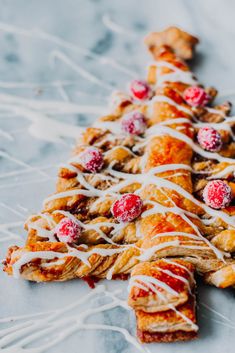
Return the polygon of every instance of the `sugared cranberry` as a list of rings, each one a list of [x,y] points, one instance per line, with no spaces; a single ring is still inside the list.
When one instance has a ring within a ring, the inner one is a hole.
[[[80,225],[76,221],[69,218],[65,217],[58,223],[55,229],[55,232],[58,238],[61,242],[70,243],[76,242],[81,234],[82,229],[81,229]]]
[[[135,111],[134,112],[128,113],[124,115],[121,121],[121,127],[123,132],[134,135],[139,135],[143,134],[146,128],[146,124],[144,115],[142,113]]]
[[[203,198],[206,204],[211,207],[215,209],[219,209],[227,207],[230,203],[232,199],[232,192],[230,187],[228,184],[221,180],[214,180],[209,182],[206,186],[203,191]]]
[[[130,91],[133,98],[141,100],[145,100],[149,98],[151,94],[151,89],[147,82],[139,80],[133,80],[130,84]]]
[[[204,106],[209,102],[210,98],[210,97],[203,88],[196,86],[191,86],[184,91],[184,98],[188,105],[193,106],[193,107]]]
[[[141,199],[138,195],[132,194],[124,194],[124,195],[112,205],[111,211],[114,217],[120,222],[129,222],[133,220],[138,217],[141,213],[143,203]]]
[[[102,167],[104,162],[102,153],[96,148],[92,147],[89,147],[80,154],[80,160],[83,167],[88,171],[92,173],[95,173],[101,170]]]
[[[222,145],[222,141],[220,133],[215,129],[211,127],[202,127],[204,128],[200,128],[198,134],[197,138],[200,145],[203,149],[213,152],[219,151],[221,149]]]

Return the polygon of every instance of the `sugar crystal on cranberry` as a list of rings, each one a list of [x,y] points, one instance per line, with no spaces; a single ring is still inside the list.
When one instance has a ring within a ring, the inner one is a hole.
[[[206,127],[200,128],[197,136],[198,140],[199,143],[202,148],[208,151],[215,152],[219,151],[221,149],[222,145],[222,139],[220,133],[215,129],[211,127],[207,126]]]
[[[230,203],[232,199],[232,191],[230,187],[225,181],[219,180],[214,180],[209,182],[206,186],[203,191],[203,198],[206,204],[211,207],[215,209],[219,209],[227,207]]]
[[[140,100],[145,100],[149,98],[151,94],[151,89],[147,82],[140,80],[133,80],[130,84],[130,91],[133,98]]]
[[[135,135],[140,135],[144,133],[146,129],[146,123],[144,115],[142,113],[135,111],[134,111],[124,115],[121,121],[121,127],[123,132],[128,134]]]
[[[80,236],[82,231],[81,227],[77,221],[67,217],[64,217],[57,225],[55,229],[55,232],[58,238],[61,242],[70,243],[76,242]]]
[[[141,198],[137,195],[129,193],[130,194],[126,194],[122,195],[120,199],[114,202],[112,206],[111,211],[114,217],[115,218],[120,222],[129,222],[133,220],[138,217],[141,213],[143,205]]]
[[[190,86],[192,87],[188,87],[184,92],[184,99],[187,103],[188,104],[193,107],[205,106],[209,101],[210,100],[210,96],[208,95],[204,89],[198,86]]]
[[[95,173],[101,170],[103,166],[104,162],[102,153],[96,148],[92,147],[87,147],[80,155],[80,160],[83,167],[88,171],[92,173]]]

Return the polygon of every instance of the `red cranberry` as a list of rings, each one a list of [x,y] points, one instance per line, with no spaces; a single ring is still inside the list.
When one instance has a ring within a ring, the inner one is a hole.
[[[56,227],[55,232],[58,238],[61,242],[70,243],[76,242],[81,234],[82,230],[80,226],[76,221],[69,218],[65,217],[58,223]]]
[[[145,100],[149,98],[151,94],[151,89],[147,82],[139,80],[133,80],[130,84],[130,91],[133,98],[141,100]]]
[[[203,149],[213,152],[219,151],[221,149],[222,145],[222,141],[220,133],[215,129],[211,127],[202,127],[204,128],[200,128],[197,138],[200,145]]]
[[[133,220],[138,217],[141,213],[143,203],[141,199],[138,195],[132,194],[124,194],[124,195],[112,205],[111,211],[114,217],[120,222],[129,222]]]
[[[206,204],[211,207],[215,209],[219,209],[227,207],[230,203],[232,199],[232,191],[229,185],[223,181],[221,180],[214,180],[209,182],[206,186],[203,191],[203,198]]]
[[[204,106],[209,102],[210,98],[210,97],[205,91],[203,88],[196,86],[191,86],[184,91],[184,98],[188,105],[193,106],[193,107]]]
[[[142,113],[134,111],[123,116],[121,123],[122,131],[129,134],[135,135],[139,135],[143,134],[146,128],[146,124],[144,115]]]
[[[104,162],[102,153],[96,148],[92,147],[89,147],[80,154],[80,160],[83,167],[88,171],[92,173],[95,173],[101,170],[102,167]]]

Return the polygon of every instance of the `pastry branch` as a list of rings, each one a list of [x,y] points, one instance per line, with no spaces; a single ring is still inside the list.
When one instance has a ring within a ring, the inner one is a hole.
[[[195,307],[195,297],[193,292],[195,288],[194,271],[194,266],[184,260],[169,260],[164,259],[153,262],[147,262],[136,265],[131,274],[131,278],[129,284],[129,294],[128,303],[135,311],[137,322],[137,335],[141,341],[146,343],[155,342],[168,342],[180,340],[187,340],[196,338],[198,329],[196,324]]]

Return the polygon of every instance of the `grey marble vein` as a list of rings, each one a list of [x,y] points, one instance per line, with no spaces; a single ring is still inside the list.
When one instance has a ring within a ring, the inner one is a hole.
[[[234,22],[235,4],[234,0],[147,0],[143,1],[131,0],[30,0],[20,0],[16,1],[0,0],[0,94],[9,94],[39,100],[64,100],[59,90],[47,83],[54,81],[74,81],[64,87],[68,100],[81,104],[106,105],[109,92],[105,89],[87,81],[58,59],[51,66],[50,55],[54,50],[58,50],[67,56],[77,64],[116,88],[125,88],[129,79],[127,75],[73,50],[62,47],[54,42],[31,36],[39,29],[59,37],[66,41],[90,50],[95,54],[108,56],[120,62],[130,69],[136,71],[138,76],[144,76],[145,65],[149,60],[142,43],[142,38],[148,31],[161,29],[171,24],[175,24],[199,36],[201,40],[196,58],[192,64],[197,75],[204,84],[216,86],[224,97],[220,99],[235,101],[235,85],[233,80],[235,76],[234,50],[235,29]],[[31,170],[14,176],[15,171],[23,171],[25,167],[12,161],[0,156],[0,219],[0,223],[23,222],[30,213],[40,210],[42,200],[53,191],[57,166],[67,158],[73,141],[67,139],[65,144],[52,143],[34,138],[27,131],[29,122],[21,116],[15,117],[0,111],[0,131],[9,133],[13,140],[0,133],[0,150],[27,164]],[[193,352],[234,353],[234,328],[203,305],[208,305],[232,320],[235,328],[234,292],[230,290],[221,291],[201,284],[198,291],[200,336],[197,341],[183,344],[163,345],[151,345],[150,352],[175,353]],[[0,272],[0,317],[14,316],[50,310],[66,305],[89,291],[85,284],[78,281],[72,281],[65,283],[38,284],[15,280]],[[136,352],[123,338],[119,333],[96,331],[80,331],[51,349],[50,352],[125,353]],[[133,322],[135,316],[122,310],[116,310],[99,315],[100,323],[119,324],[134,331]],[[6,237],[5,241],[0,243],[0,258],[4,257],[8,246],[12,244],[24,244],[25,234],[21,224],[11,228],[12,238],[0,229],[0,237]],[[68,115],[64,114],[55,117],[59,120],[87,126],[95,117],[91,115],[81,114]],[[114,33],[105,26],[102,20],[104,15],[108,15],[114,22],[131,33]],[[17,26],[28,31],[29,35],[2,31],[1,23]],[[6,82],[35,83],[34,87],[9,88],[1,84]],[[48,176],[42,175],[32,169],[39,166]],[[125,283],[116,282],[113,287],[125,288]],[[11,207],[19,213],[17,215],[6,206]],[[5,178],[1,175],[14,172]]]

